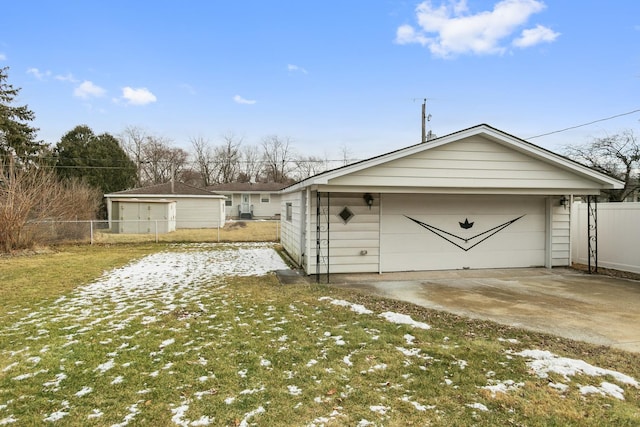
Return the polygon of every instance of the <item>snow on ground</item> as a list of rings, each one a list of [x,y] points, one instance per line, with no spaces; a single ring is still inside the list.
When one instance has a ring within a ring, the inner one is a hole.
[[[213,323],[217,309],[235,304],[224,292],[226,287],[222,277],[260,275],[288,268],[269,244],[230,244],[173,245],[174,250],[151,255],[105,274],[98,280],[29,314],[15,324],[0,330],[0,334],[25,337],[21,348],[1,349],[5,364],[0,370],[14,381],[39,381],[42,389],[52,396],[52,410],[42,413],[42,423],[56,423],[75,411],[74,403],[100,395],[99,387],[93,384],[78,385],[68,396],[57,396],[71,374],[70,369],[82,369],[114,387],[136,383],[134,375],[145,376],[144,384],[131,402],[124,402],[118,413],[119,427],[134,423],[154,391],[153,380],[164,375],[173,375],[174,363],[162,358],[168,354],[180,355],[201,347],[202,343],[181,343],[178,329],[175,338],[163,337],[147,356],[158,362],[156,368],[140,373],[127,355],[140,350],[133,335],[127,336],[125,331],[133,322],[145,326],[159,322],[163,315],[174,313],[188,328],[197,323],[216,329],[223,340],[226,329]],[[538,376],[543,378],[552,373],[560,374],[568,381],[577,374],[612,378],[621,385],[639,387],[636,380],[623,374],[537,350],[526,350],[518,353],[508,352],[528,359],[527,363]],[[196,375],[189,387],[195,388],[192,397],[167,403],[173,424],[186,426],[213,425],[220,421],[206,415],[189,421],[187,415],[193,402],[218,392],[205,385],[215,378],[214,368],[205,368],[210,362],[197,354],[190,363],[208,370],[205,375]],[[70,356],[77,344],[90,337],[96,345],[104,346],[106,358],[89,362],[80,357],[67,361],[61,360],[59,369],[43,369],[42,355],[50,351],[49,328],[63,330]],[[296,321],[299,310],[293,302],[289,307],[291,318],[273,315],[274,307],[267,307],[263,313],[249,313],[252,309],[236,305],[238,314],[230,328],[250,327],[248,319],[240,316],[260,317],[259,322],[271,322],[270,335],[284,353],[294,344],[280,325]],[[322,296],[318,302],[351,310],[358,315],[372,315],[393,323],[428,331],[432,326],[414,320],[409,316],[389,311],[377,314],[362,305]],[[306,369],[327,361],[327,345],[342,347],[349,343],[348,330],[342,334],[324,329],[319,324],[318,339],[319,355],[302,364]],[[405,347],[396,346],[407,367],[420,359],[428,363],[434,358],[422,352],[412,334],[404,334]],[[618,384],[602,381],[598,384],[581,384],[579,390],[584,395],[607,395],[624,400],[624,391]],[[509,379],[498,381],[490,370],[487,386],[481,388],[493,395],[512,391],[524,386]],[[244,426],[259,424],[258,417],[268,409],[269,400],[250,406],[238,422]],[[237,393],[220,397],[225,404],[232,405],[249,395],[261,397],[270,392],[260,384]],[[332,361],[325,371],[331,373],[352,368],[360,350],[355,350]],[[0,425],[21,424],[13,412],[18,401],[0,401]],[[339,422],[345,417],[340,406],[334,406],[330,412],[314,419],[307,425],[316,426]],[[305,388],[295,384],[298,369],[282,372],[290,382],[283,391],[293,397],[305,397]],[[420,412],[436,409],[405,395],[398,402]],[[387,402],[370,406],[371,416],[385,417],[395,408]],[[89,421],[105,417],[106,408],[91,407],[83,416]],[[201,301],[213,292],[219,292],[220,307],[209,307]],[[273,370],[276,358],[260,356],[260,369]],[[385,363],[374,363],[360,375],[367,375],[386,370]],[[239,380],[251,379],[252,371],[238,365],[237,376]],[[472,400],[466,407],[484,412],[489,410],[484,404]],[[466,369],[467,361],[454,359],[451,364],[458,372]],[[379,340],[380,330],[364,328],[372,341]],[[346,399],[354,390],[347,384],[339,396]],[[561,383],[549,383],[562,394],[569,387]],[[316,396],[314,403],[327,403],[328,396]],[[364,426],[378,424],[362,418],[357,425]],[[517,340],[499,338],[502,343],[517,344]],[[450,378],[444,378],[442,383],[456,387]],[[197,311],[184,309],[185,305],[197,306]],[[411,381],[410,373],[402,379]],[[59,329],[59,323],[67,325]]]

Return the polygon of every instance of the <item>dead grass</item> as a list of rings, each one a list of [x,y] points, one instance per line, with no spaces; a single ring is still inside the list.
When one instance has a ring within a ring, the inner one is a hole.
[[[70,290],[100,275],[103,268],[120,265],[147,252],[163,249],[168,245],[72,247],[52,255],[42,255],[0,260],[1,284],[10,283],[14,289],[13,302],[22,301],[24,319],[16,323],[0,315],[0,421],[12,415],[24,425],[38,425],[53,413],[68,413],[56,424],[73,426],[117,424],[132,416],[132,425],[184,425],[209,417],[212,425],[228,426],[249,425],[287,426],[291,425],[482,426],[510,425],[515,426],[636,426],[640,424],[640,390],[625,386],[625,400],[596,395],[582,395],[577,387],[612,379],[577,376],[568,381],[556,374],[542,379],[531,373],[523,358],[511,354],[527,349],[543,349],[640,378],[640,355],[480,321],[343,289],[314,284],[280,285],[273,275],[258,277],[220,277],[188,287],[188,292],[167,299],[164,293],[146,295],[144,299],[113,295],[113,299],[95,299],[95,305],[70,311],[79,305],[46,302],[58,297],[73,299]],[[432,325],[428,330],[388,322],[378,315],[388,311],[410,315],[414,320]],[[495,381],[507,380],[525,384],[515,390],[495,395],[481,388]],[[361,304],[374,313],[357,315],[347,307],[332,304],[322,296]],[[14,286],[14,281],[37,273],[38,267],[46,271],[29,286]],[[88,268],[91,272],[64,277],[65,268]],[[550,382],[565,382],[570,388],[563,393],[548,386]],[[57,386],[45,386],[62,373],[66,376]],[[98,419],[87,418],[97,410],[104,414]],[[398,349],[414,349],[414,355],[407,355]],[[8,303],[0,297],[0,314]],[[264,410],[248,418],[247,414],[260,408]],[[53,269],[52,279],[47,281],[47,269]],[[85,396],[78,393],[85,388],[92,389]],[[41,372],[18,381],[16,377]],[[98,369],[110,360],[111,368]]]
[[[19,252],[9,256],[0,257],[0,317],[7,316],[7,311],[45,301],[51,298],[55,298],[81,285],[89,282],[102,275],[105,271],[124,265],[132,260],[166,248],[166,245],[118,245],[117,247],[108,245],[80,246],[71,245],[41,249],[37,251]]]
[[[279,240],[280,224],[276,221],[232,221],[226,223],[224,227],[219,229],[180,229],[173,232],[158,235],[158,242],[274,242]],[[100,244],[137,243],[155,241],[155,234],[118,234],[102,231],[95,234],[95,242]]]

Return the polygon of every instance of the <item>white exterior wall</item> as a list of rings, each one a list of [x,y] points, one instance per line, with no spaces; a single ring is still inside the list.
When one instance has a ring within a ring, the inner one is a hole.
[[[302,227],[306,225],[303,215],[303,191],[285,194],[281,198],[281,232],[280,240],[283,247],[294,261],[306,270],[307,266],[304,263],[303,253],[306,255],[306,246],[302,240]],[[287,219],[287,204],[291,203],[291,219]]]
[[[281,196],[278,194],[266,193],[261,193],[257,194],[251,193],[251,202],[253,206],[253,214],[254,218],[270,219],[276,217],[280,212],[281,207],[280,198]],[[264,196],[269,197],[269,202],[263,202],[261,201]]]
[[[550,257],[552,267],[570,266],[571,260],[571,209],[567,204],[566,208],[560,205],[560,197],[551,197],[550,200],[551,222],[550,220],[551,228],[550,232],[551,242],[549,249],[551,250]]]
[[[438,188],[449,189],[453,188],[462,189],[466,192],[476,189],[486,193],[531,190],[543,195],[545,189],[574,189],[574,195],[581,189],[593,189],[593,181],[581,178],[576,174],[480,136],[476,136],[423,151],[329,180],[328,185],[355,186],[363,186],[406,187],[424,187],[433,192]]]
[[[180,228],[212,228],[224,225],[224,199],[218,198],[214,199],[210,198],[185,198],[177,198],[176,217],[177,222],[175,227]]]
[[[380,242],[380,227],[379,223],[380,207],[380,198],[378,194],[372,194],[375,199],[370,209],[363,199],[363,193],[330,193],[329,206],[327,210],[327,197],[325,193],[321,193],[321,213],[320,217],[321,237],[321,255],[326,255],[329,249],[329,273],[359,272],[379,272]],[[309,252],[307,273],[312,274],[316,273],[317,236],[316,232],[317,216],[317,194],[312,191],[310,203],[310,221],[308,235]],[[354,215],[352,219],[346,224],[338,215],[347,206]],[[321,258],[320,273],[324,275],[327,271],[326,258]],[[329,223],[327,233],[327,219]]]
[[[640,273],[640,202],[632,203],[597,203],[597,214],[598,238],[597,244],[598,266],[636,273]],[[587,215],[587,203],[574,203],[571,227],[571,234],[572,262],[588,264]]]
[[[277,217],[281,209],[281,198],[280,194],[268,193],[250,193],[250,203],[253,207],[253,217],[257,219],[272,219]],[[242,195],[247,193],[238,193],[218,192],[218,194],[224,194],[231,202],[231,206],[227,207],[226,214],[228,218],[239,218],[239,206],[242,202]],[[270,201],[268,203],[260,201],[264,195],[269,196]]]

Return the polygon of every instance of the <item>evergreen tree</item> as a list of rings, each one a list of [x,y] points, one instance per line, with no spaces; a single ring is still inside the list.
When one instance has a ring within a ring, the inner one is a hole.
[[[8,78],[8,67],[0,68],[0,154],[2,163],[6,165],[10,156],[13,157],[18,165],[32,163],[38,158],[46,147],[42,142],[36,140],[37,128],[30,126],[30,124],[35,118],[35,114],[29,109],[27,105],[21,106],[16,106],[12,105],[20,90],[7,82]]]
[[[56,168],[60,177],[65,178],[77,177],[93,187],[97,187],[105,194],[130,188],[136,183],[136,165],[127,155],[115,137],[107,133],[96,135],[87,125],[79,125],[64,135],[55,148],[56,162]]]

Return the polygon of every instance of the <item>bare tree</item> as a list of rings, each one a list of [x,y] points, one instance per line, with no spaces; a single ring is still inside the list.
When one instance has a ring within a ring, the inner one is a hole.
[[[293,178],[297,181],[305,179],[309,177],[325,171],[328,169],[328,161],[319,157],[313,156],[309,156],[305,158],[296,159],[294,163],[296,167],[292,174],[292,179]]]
[[[216,162],[214,149],[207,138],[200,137],[190,139],[194,152],[193,151],[196,171],[200,174],[203,186],[206,187],[212,185],[215,181],[216,174],[215,171]]]
[[[184,149],[176,148],[170,146],[170,140],[160,137],[149,136],[142,148],[142,166],[143,184],[157,184],[167,182],[178,177],[187,164],[188,154]]]
[[[238,178],[239,182],[256,182],[260,180],[260,176],[263,168],[262,167],[260,152],[258,147],[254,145],[244,145],[241,150],[240,171]]]
[[[142,159],[143,148],[146,142],[149,137],[144,129],[134,126],[127,126],[124,130],[118,137],[121,146],[130,158],[135,162],[137,169],[137,179],[136,186],[139,187],[142,185],[142,173],[143,157]]]
[[[42,227],[41,223],[45,221],[87,219],[94,219],[100,202],[101,194],[98,190],[91,188],[75,179],[68,180],[64,183],[58,181],[54,170],[49,168],[41,168],[36,166],[15,168],[11,162],[6,167],[0,162],[0,243],[0,251],[9,252],[13,250],[32,246],[37,243],[43,243],[42,237],[58,233],[50,226]],[[65,235],[69,237],[69,230],[65,230]]]
[[[566,146],[565,151],[567,156],[586,165],[619,179],[625,183],[623,190],[602,190],[608,196],[610,201],[624,201],[627,197],[640,189],[640,143],[632,130],[627,130],[614,135],[596,139],[585,145]]]
[[[215,148],[214,152],[216,161],[217,177],[218,183],[227,183],[234,182],[238,176],[240,168],[241,153],[240,149],[242,142],[242,138],[237,137],[233,134],[228,134],[223,136],[223,144]]]
[[[292,168],[293,154],[290,138],[281,138],[275,135],[263,138],[262,143],[263,152],[262,154],[264,170],[267,179],[273,182],[285,183],[289,178],[289,175]]]
[[[347,165],[352,161],[351,156],[352,158],[352,153],[348,146],[344,143],[340,145],[339,149],[339,153],[340,159],[342,163],[342,167]]]

